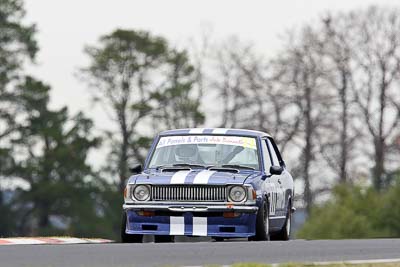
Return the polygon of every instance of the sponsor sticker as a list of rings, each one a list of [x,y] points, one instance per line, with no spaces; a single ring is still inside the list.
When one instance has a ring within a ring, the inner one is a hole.
[[[230,136],[223,136],[201,135],[189,135],[187,136],[175,136],[161,137],[157,145],[157,148],[168,146],[171,146],[185,144],[216,144],[229,145],[240,146],[256,150],[256,142],[255,138],[248,137]]]

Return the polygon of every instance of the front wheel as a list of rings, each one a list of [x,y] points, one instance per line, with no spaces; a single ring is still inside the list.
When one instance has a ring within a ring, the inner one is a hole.
[[[263,241],[268,240],[270,239],[269,230],[269,207],[267,199],[264,199],[263,203],[259,210],[257,214],[256,223],[256,235],[252,237],[249,238],[250,241]]]
[[[143,235],[139,235],[127,234],[126,231],[127,216],[125,212],[124,211],[122,216],[121,233],[121,242],[124,243],[142,243],[143,241]]]
[[[290,239],[291,229],[292,212],[291,208],[291,204],[289,201],[288,208],[284,225],[280,231],[271,235],[271,239],[274,240],[286,241]]]

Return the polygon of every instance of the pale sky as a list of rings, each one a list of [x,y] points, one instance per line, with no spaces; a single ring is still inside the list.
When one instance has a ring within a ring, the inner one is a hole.
[[[348,10],[375,4],[390,6],[400,6],[400,1],[396,0],[281,0],[275,1],[263,0],[148,0],[34,0],[25,0],[28,21],[36,23],[38,28],[37,38],[39,42],[40,50],[37,60],[37,65],[28,69],[31,73],[48,83],[52,86],[52,105],[56,107],[63,105],[68,105],[72,111],[83,110],[98,121],[102,121],[105,117],[98,112],[92,113],[91,108],[88,104],[89,96],[86,85],[76,78],[78,68],[84,66],[87,59],[83,52],[84,45],[95,44],[99,36],[109,33],[118,27],[147,30],[155,34],[164,36],[174,44],[186,43],[188,39],[200,34],[202,25],[212,25],[214,37],[222,39],[232,34],[236,35],[241,39],[252,42],[268,56],[280,45],[278,36],[288,29],[306,22],[311,22],[327,11]]]
[[[328,11],[345,11],[365,7],[371,5],[400,6],[399,0],[260,0],[107,0],[24,0],[27,12],[27,21],[36,23],[38,30],[37,38],[40,48],[37,59],[37,65],[28,68],[29,72],[52,86],[51,103],[52,107],[68,106],[73,113],[82,110],[89,116],[95,120],[97,127],[106,128],[110,126],[107,118],[100,108],[93,108],[90,102],[90,96],[86,84],[76,78],[79,67],[86,66],[87,58],[83,52],[84,45],[94,45],[100,36],[109,33],[118,27],[134,29],[147,30],[154,34],[163,36],[169,40],[172,44],[181,46],[187,43],[189,39],[198,36],[205,25],[213,27],[213,38],[222,39],[234,34],[244,42],[251,42],[266,56],[273,55],[280,43],[279,36],[289,29],[307,22],[311,23]],[[90,161],[99,163],[104,161],[104,153],[92,153]]]

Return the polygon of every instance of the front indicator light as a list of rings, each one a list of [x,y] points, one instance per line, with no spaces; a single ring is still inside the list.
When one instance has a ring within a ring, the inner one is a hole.
[[[128,190],[126,186],[124,189],[124,194],[123,192],[124,198],[127,198],[127,194]]]
[[[124,202],[127,203],[131,203],[133,201],[132,198],[132,186],[131,184],[127,184],[125,188],[123,194],[124,192]]]
[[[138,211],[138,215],[142,216],[151,217],[155,215],[155,212],[153,211]]]
[[[254,201],[257,197],[257,194],[255,190],[253,188],[252,190],[252,196]]]

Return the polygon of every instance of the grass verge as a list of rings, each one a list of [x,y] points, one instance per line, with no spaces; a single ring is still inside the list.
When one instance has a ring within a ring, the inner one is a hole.
[[[289,263],[273,265],[269,264],[255,263],[237,263],[230,266],[233,267],[314,267],[318,266],[325,267],[400,267],[400,262],[393,262],[391,263],[372,263],[354,264],[350,263],[332,264],[318,264],[296,263]],[[210,265],[210,267],[216,267],[220,267],[217,265]]]

